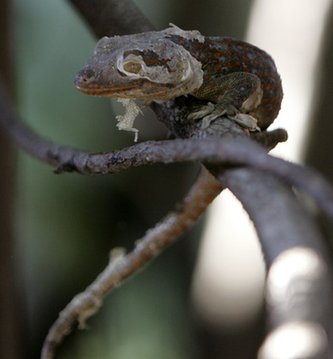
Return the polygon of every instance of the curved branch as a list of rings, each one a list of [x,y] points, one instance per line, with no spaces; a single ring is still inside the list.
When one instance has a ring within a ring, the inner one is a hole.
[[[79,327],[84,327],[85,321],[88,317],[96,313],[100,306],[105,296],[131,275],[135,273],[150,261],[161,253],[165,248],[174,243],[177,238],[196,222],[198,218],[205,210],[211,202],[221,191],[222,187],[209,172],[202,168],[201,174],[191,189],[178,210],[170,213],[160,222],[153,228],[149,230],[143,238],[138,241],[133,251],[126,255],[118,249],[111,258],[110,263],[89,287],[83,292],[75,296],[72,300],[60,314],[59,317],[50,329],[47,337],[44,343],[42,353],[42,359],[50,359],[54,357],[55,348],[60,344],[64,337],[70,333],[76,323],[79,323]]]
[[[244,166],[248,166],[266,171],[281,178],[291,185],[296,186],[312,196],[326,213],[333,218],[333,190],[329,183],[320,175],[314,171],[306,168],[269,155],[267,154],[265,149],[244,136],[230,137],[226,136],[222,139],[187,139],[157,142],[150,141],[136,145],[126,149],[103,155],[91,155],[83,164],[82,170],[85,171],[98,168],[99,173],[111,173],[120,169],[122,170],[129,167],[134,167],[145,164],[160,163],[168,163],[188,161],[199,161],[210,164],[219,164]]]
[[[232,169],[224,171],[218,175],[220,182],[225,186],[230,189],[243,205],[253,221],[260,239],[263,252],[267,266],[270,267],[274,260],[283,252],[295,246],[306,246],[315,250],[326,257],[328,249],[317,226],[312,218],[298,201],[291,189],[282,182],[276,177],[262,171],[248,168]]]
[[[260,358],[282,357],[289,356],[285,351],[292,347],[293,357],[316,358],[321,359],[333,357],[330,346],[331,336],[331,305],[333,276],[332,267],[329,260],[329,250],[314,220],[299,202],[291,190],[277,178],[257,170],[243,168],[224,171],[219,174],[220,181],[230,189],[241,202],[253,221],[257,231],[268,269],[267,296],[269,322],[273,329],[269,334],[260,351]],[[286,345],[285,340],[287,334],[291,339],[301,334],[306,340],[291,342]],[[304,351],[304,341],[315,351],[309,357]],[[284,348],[283,352],[277,352],[279,347]],[[314,336],[318,341],[314,345]]]
[[[75,171],[85,174],[98,174],[115,173],[133,167],[157,163],[168,163],[192,161],[199,161],[214,164],[221,164],[244,165],[264,170],[282,178],[290,184],[298,187],[312,196],[317,201],[319,206],[329,215],[333,218],[333,191],[330,185],[318,174],[311,170],[268,155],[265,149],[244,136],[230,136],[226,135],[222,138],[184,139],[178,139],[166,141],[149,141],[135,145],[125,149],[102,154],[92,154],[55,144],[42,138],[30,130],[24,123],[19,120],[14,111],[9,106],[9,101],[0,87],[0,122],[18,146],[36,158],[58,167],[58,172]]]
[[[151,141],[138,144],[122,150],[101,154],[89,153],[72,148],[68,146],[62,146],[54,143],[43,138],[37,134],[22,121],[11,105],[10,101],[3,88],[0,85],[0,124],[7,132],[17,146],[32,156],[49,164],[58,168],[57,172],[64,172],[75,171],[84,174],[99,174],[114,173],[125,170],[134,166],[140,166],[152,163],[164,163],[179,162],[197,160],[209,160],[208,156],[212,156],[210,150],[204,155],[199,155],[200,150],[191,151],[198,146],[199,142],[205,140],[189,140]],[[266,132],[257,139],[269,147],[273,147],[279,142],[286,140],[286,135],[284,130],[278,130],[270,132]],[[220,142],[216,139],[211,141],[210,149]],[[224,160],[232,161],[232,158],[228,158],[224,157]],[[237,151],[237,145],[232,145],[235,151]],[[224,149],[216,147],[216,151]],[[184,145],[184,151],[181,150]]]

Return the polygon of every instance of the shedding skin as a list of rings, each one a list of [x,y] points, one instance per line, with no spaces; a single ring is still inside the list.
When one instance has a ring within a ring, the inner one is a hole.
[[[198,119],[209,115],[209,122],[224,114],[251,130],[265,130],[274,120],[279,112],[283,95],[281,80],[273,60],[266,52],[248,43],[227,37],[205,37],[197,31],[184,31],[174,25],[164,30],[123,36],[105,37],[98,42],[93,55],[75,78],[75,85],[81,91],[87,94],[126,99],[137,99],[147,101],[166,101],[181,96],[191,95],[198,99],[207,101],[207,105],[192,115],[192,119]],[[134,130],[121,125],[122,129]]]

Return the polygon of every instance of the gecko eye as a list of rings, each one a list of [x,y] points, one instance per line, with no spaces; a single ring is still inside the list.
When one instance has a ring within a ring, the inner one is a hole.
[[[139,74],[142,69],[142,65],[137,62],[132,61],[128,61],[124,63],[123,68],[126,72],[129,72],[133,74]]]
[[[140,73],[142,69],[142,65],[140,63],[132,61],[128,61],[123,64],[123,69],[127,72],[135,74],[139,74]]]

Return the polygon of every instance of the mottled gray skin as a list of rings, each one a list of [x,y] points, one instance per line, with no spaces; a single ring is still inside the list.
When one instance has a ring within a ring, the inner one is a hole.
[[[97,44],[93,55],[81,71],[76,76],[75,83],[78,89],[88,94],[124,98],[151,100],[166,100],[190,93],[201,86],[203,79],[202,65],[182,46],[175,43],[167,37],[177,33],[189,33],[173,27],[159,32],[149,32],[132,35],[108,37],[102,38]],[[198,34],[195,38],[203,40],[202,36]]]
[[[157,100],[162,101],[189,94],[215,104],[218,111],[206,108],[196,116],[204,116],[213,111],[218,115],[225,113],[237,119],[242,117],[238,114],[246,114],[251,120],[256,119],[259,127],[264,130],[273,122],[279,111],[283,95],[281,81],[272,58],[265,52],[252,45],[231,38],[211,37],[205,37],[196,31],[185,31],[173,26],[162,31],[149,32],[133,35],[106,37],[101,39],[97,44],[94,54],[81,71],[76,76],[75,83],[78,89],[87,94],[129,99]]]

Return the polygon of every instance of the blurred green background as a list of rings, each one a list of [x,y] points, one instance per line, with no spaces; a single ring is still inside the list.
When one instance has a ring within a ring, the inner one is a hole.
[[[17,240],[15,259],[18,270],[23,344],[20,349],[24,358],[37,358],[45,335],[58,313],[75,294],[83,290],[106,265],[110,248],[117,246],[131,248],[135,240],[139,238],[182,198],[198,173],[198,165],[175,165],[138,168],[112,176],[92,177],[71,174],[55,175],[49,167],[20,152],[17,160],[14,233]],[[180,358],[254,358],[257,341],[252,339],[261,333],[251,329],[230,333],[207,328],[193,312],[189,291],[200,231],[199,224],[184,240],[180,241],[132,279],[107,298],[101,311],[88,322],[90,330],[77,332],[65,341],[58,358],[102,358],[125,359]],[[108,100],[84,95],[78,92],[73,85],[73,77],[93,51],[95,41],[85,25],[66,1],[14,0],[12,10],[12,24],[13,40],[11,44],[15,66],[16,98],[20,115],[39,133],[59,143],[91,151],[108,151],[133,144],[133,134],[116,130],[113,110],[122,111]],[[243,38],[251,2],[243,0],[226,1],[208,0],[201,2],[167,0],[163,1],[139,0],[135,1],[158,29],[166,27],[170,21],[185,29],[199,29],[203,34],[228,35]],[[139,141],[150,139],[166,139],[167,133],[148,108],[144,117],[138,119],[136,125],[140,129]]]

